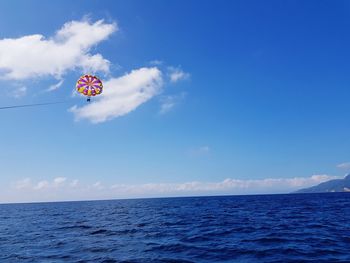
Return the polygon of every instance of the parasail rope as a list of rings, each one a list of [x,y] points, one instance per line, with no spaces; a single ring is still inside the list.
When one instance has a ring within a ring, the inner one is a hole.
[[[32,107],[41,106],[57,104],[67,103],[69,101],[59,101],[61,102],[57,102],[41,103],[30,104],[18,105],[6,106],[0,107],[0,110],[11,109],[15,108]]]

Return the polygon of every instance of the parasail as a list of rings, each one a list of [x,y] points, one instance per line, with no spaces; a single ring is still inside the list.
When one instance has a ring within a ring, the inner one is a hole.
[[[77,91],[82,94],[89,97],[88,98],[87,101],[90,101],[90,97],[93,96],[95,96],[101,94],[103,89],[102,81],[98,78],[95,76],[86,74],[86,75],[81,76],[78,80],[76,86]]]

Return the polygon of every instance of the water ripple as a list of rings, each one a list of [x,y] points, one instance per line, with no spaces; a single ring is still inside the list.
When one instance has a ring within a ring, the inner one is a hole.
[[[344,193],[328,194],[243,196],[175,198],[77,202],[0,205],[0,262],[130,262],[172,262],[176,263],[205,262],[350,262],[350,194]]]

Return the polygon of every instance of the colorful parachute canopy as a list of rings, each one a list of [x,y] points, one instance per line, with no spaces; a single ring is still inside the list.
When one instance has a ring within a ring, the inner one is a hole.
[[[76,87],[78,92],[86,96],[94,96],[98,95],[102,93],[103,87],[101,80],[95,76],[91,75],[82,75],[77,82]]]

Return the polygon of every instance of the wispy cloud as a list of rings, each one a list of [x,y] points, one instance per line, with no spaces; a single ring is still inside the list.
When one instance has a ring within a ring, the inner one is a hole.
[[[186,97],[186,94],[187,93],[183,92],[182,93],[174,95],[167,95],[160,98],[161,106],[160,104],[160,109],[159,113],[161,114],[164,114],[168,112],[172,109],[173,109],[176,104],[177,104]]]
[[[185,72],[179,67],[174,67],[170,66],[169,68],[168,66],[168,75],[169,77],[171,82],[175,83],[181,80],[184,80],[189,78],[190,76],[190,74]]]
[[[153,60],[149,62],[151,66],[152,65],[155,66],[159,66],[163,64],[163,61],[159,60]]]
[[[211,150],[209,146],[208,145],[204,145],[199,147],[189,149],[188,154],[191,157],[199,157],[208,156],[210,154],[210,150]]]
[[[25,86],[20,86],[22,87],[18,87],[14,88],[11,94],[14,98],[20,98],[26,95],[27,93],[27,87]]]
[[[9,201],[46,201],[96,199],[104,199],[142,197],[179,196],[198,195],[242,194],[281,193],[286,193],[297,190],[301,188],[309,187],[332,179],[336,179],[341,177],[326,175],[313,175],[309,177],[277,178],[255,179],[251,180],[228,178],[219,182],[204,182],[196,181],[180,183],[157,183],[135,184],[114,184],[106,185],[99,181],[91,184],[83,184],[75,180],[70,180],[64,177],[58,177],[52,180],[43,180],[35,182],[28,178],[15,182],[11,190],[12,196],[6,196],[6,191],[2,191],[0,195],[0,202]]]
[[[69,186],[73,187],[77,187],[79,182],[79,180],[75,179],[73,180],[69,183]]]
[[[161,71],[155,67],[150,68],[141,68],[133,71],[121,77],[109,79],[110,80],[104,82],[104,92],[90,103],[86,106],[80,107],[74,106],[69,110],[74,113],[77,120],[82,119],[87,119],[94,123],[100,123],[126,114],[134,110],[139,106],[149,100],[160,92],[163,84]]]
[[[350,162],[343,162],[345,163],[341,163],[337,165],[337,168],[346,170],[350,169]]]
[[[30,178],[25,178],[21,180],[15,182],[14,187],[14,188],[18,190],[30,188],[32,187],[32,183]]]
[[[92,23],[86,19],[81,21],[73,21],[66,23],[52,38],[47,38],[40,34],[29,35],[18,38],[6,38],[0,40],[0,70],[2,73],[1,78],[5,79],[22,80],[45,76],[51,76],[55,78],[60,78],[66,71],[78,68],[88,71],[93,72],[99,71],[108,72],[110,62],[100,54],[90,54],[92,48],[115,32],[118,28],[116,23],[106,23],[102,20]]]
[[[60,81],[50,86],[47,90],[48,91],[54,91],[60,88],[64,82],[64,81],[62,78]]]
[[[98,181],[96,182],[90,186],[92,189],[101,190],[105,188],[100,181]]]

